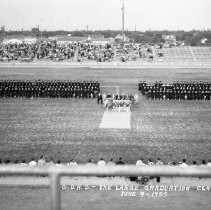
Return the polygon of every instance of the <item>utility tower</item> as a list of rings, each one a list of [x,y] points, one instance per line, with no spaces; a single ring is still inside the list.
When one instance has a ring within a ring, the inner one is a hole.
[[[124,0],[122,0],[122,9],[121,7],[122,13],[122,36],[124,39],[124,26],[125,22],[124,24],[125,20],[125,11]]]

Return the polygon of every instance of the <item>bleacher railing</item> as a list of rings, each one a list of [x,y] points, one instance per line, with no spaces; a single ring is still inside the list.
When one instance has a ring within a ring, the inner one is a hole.
[[[61,184],[60,182],[61,176],[127,176],[125,177],[132,176],[154,176],[152,177],[161,176],[167,177],[169,176],[173,176],[196,177],[211,177],[211,167],[191,166],[184,168],[176,166],[148,166],[138,167],[130,165],[118,166],[93,166],[93,167],[82,165],[69,167],[65,166],[60,166],[32,167],[28,166],[8,165],[0,165],[0,175],[42,175],[49,176],[50,180],[51,190],[51,210],[61,210]]]

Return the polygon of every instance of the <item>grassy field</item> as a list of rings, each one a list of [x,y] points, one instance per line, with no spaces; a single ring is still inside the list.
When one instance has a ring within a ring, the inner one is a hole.
[[[134,106],[132,113],[132,130],[106,129],[99,129],[99,125],[103,115],[104,109],[102,106],[97,104],[95,99],[44,99],[0,98],[0,157],[3,159],[24,159],[28,160],[32,157],[38,158],[40,155],[44,155],[48,158],[53,157],[55,161],[59,159],[66,162],[73,158],[82,163],[86,162],[89,157],[96,161],[101,157],[108,160],[112,157],[116,159],[121,155],[127,163],[133,163],[140,157],[145,159],[150,158],[155,159],[160,157],[166,162],[176,160],[180,160],[185,157],[190,162],[194,159],[211,159],[211,101],[156,101],[146,100],[140,94],[141,100],[140,104]],[[102,92],[111,93],[118,91],[126,93],[138,92],[137,87],[139,81],[144,80],[148,82],[162,81],[169,82],[180,80],[181,81],[211,81],[211,69],[109,69],[71,68],[65,67],[27,68],[21,67],[17,68],[11,67],[0,67],[0,79],[40,79],[99,80]]]

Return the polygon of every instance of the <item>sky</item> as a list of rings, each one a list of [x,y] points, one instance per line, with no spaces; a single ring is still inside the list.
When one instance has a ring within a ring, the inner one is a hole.
[[[31,30],[31,28],[39,25],[40,30],[66,30],[70,31],[75,30],[84,30],[88,24],[90,30],[121,30],[121,12],[122,0],[0,0],[0,26],[4,25],[7,30]],[[142,31],[151,30],[186,30],[186,31],[194,29],[199,30],[204,30],[211,29],[211,0],[125,0],[125,30],[138,30]]]

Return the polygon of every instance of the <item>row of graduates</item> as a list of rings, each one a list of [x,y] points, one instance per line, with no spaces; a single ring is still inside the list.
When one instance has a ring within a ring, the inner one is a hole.
[[[140,81],[139,85],[139,89],[143,95],[147,97],[148,98],[154,99],[171,100],[211,100],[211,83],[205,82],[175,82],[171,84],[164,84],[161,82],[157,82],[153,85],[149,85],[144,81]]]
[[[12,80],[9,80],[5,81],[0,81],[0,97],[25,97],[29,98],[34,97],[50,97],[55,98],[59,97],[64,98],[68,98],[72,97],[79,98],[95,98],[100,90],[100,86],[99,82],[95,81],[59,81],[51,80],[53,81],[44,80],[30,81]]]
[[[196,91],[170,91],[172,90],[164,91],[157,91],[149,90],[149,91],[145,93],[147,99],[153,99],[158,100],[156,99],[167,100],[211,100],[211,95],[209,91],[204,91],[200,92]]]
[[[179,81],[168,84],[166,84],[161,81],[157,81],[152,85],[149,84],[144,81],[140,81],[139,84],[139,89],[140,91],[143,90],[148,87],[151,87],[151,89],[158,89],[162,88],[167,89],[186,90],[204,90],[211,90],[211,82],[205,82],[201,81],[199,82],[195,82]]]

